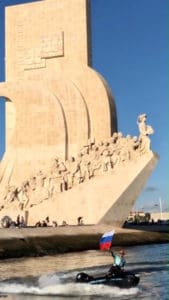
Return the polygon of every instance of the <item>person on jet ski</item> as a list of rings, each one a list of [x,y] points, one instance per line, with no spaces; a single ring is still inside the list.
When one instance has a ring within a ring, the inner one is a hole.
[[[112,248],[110,248],[110,252],[113,258],[114,258],[114,262],[112,266],[111,267],[108,272],[108,277],[109,275],[111,276],[112,274],[119,275],[123,273],[125,264],[126,264],[126,261],[124,257],[125,255],[125,253],[123,249],[120,249],[119,254],[116,254],[114,253]]]

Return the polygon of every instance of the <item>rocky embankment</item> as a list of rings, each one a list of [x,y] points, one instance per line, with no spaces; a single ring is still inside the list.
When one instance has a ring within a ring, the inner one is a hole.
[[[98,226],[90,225],[88,226],[73,226],[38,228],[14,228],[0,229],[0,259],[11,258],[15,258],[29,256],[39,256],[78,251],[99,249],[99,241],[102,234],[113,229],[115,229],[115,234],[113,240],[113,245],[117,247],[156,243],[164,243],[169,242],[169,232],[159,232],[121,228],[113,228],[110,226]]]

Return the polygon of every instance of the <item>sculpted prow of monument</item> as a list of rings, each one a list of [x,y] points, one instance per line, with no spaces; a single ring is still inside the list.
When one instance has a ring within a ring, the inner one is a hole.
[[[97,223],[116,224],[121,226],[156,163],[157,158],[150,149],[150,141],[148,135],[154,132],[144,134],[145,119],[138,120],[140,133],[140,138],[123,137],[117,130],[116,106],[110,89],[104,78],[91,67],[90,34],[89,25],[90,21],[89,6],[89,0],[45,0],[26,4],[6,7],[5,18],[6,61],[5,70],[6,77],[5,82],[0,83],[0,95],[6,99],[6,151],[0,165],[0,180],[1,208],[0,215],[9,214],[13,216],[21,211],[27,211],[29,216],[28,223],[32,224],[48,215],[59,222],[66,219],[69,224],[75,224],[79,216],[83,215],[85,224]]]

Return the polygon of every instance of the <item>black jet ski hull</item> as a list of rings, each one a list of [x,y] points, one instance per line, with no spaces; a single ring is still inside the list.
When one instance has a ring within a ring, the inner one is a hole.
[[[120,275],[116,275],[114,274],[101,276],[95,277],[88,275],[87,273],[81,272],[82,273],[78,273],[76,277],[76,282],[81,283],[97,284],[101,284],[123,288],[129,288],[134,287],[138,285],[140,279],[139,276],[129,272],[122,272],[124,273]]]

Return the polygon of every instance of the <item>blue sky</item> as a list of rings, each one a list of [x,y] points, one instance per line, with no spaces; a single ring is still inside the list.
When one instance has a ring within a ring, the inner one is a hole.
[[[136,122],[137,116],[141,113],[147,112],[148,118],[147,122],[154,128],[155,132],[151,137],[152,143],[152,149],[159,154],[160,158],[157,166],[154,170],[146,185],[144,190],[138,199],[135,205],[136,209],[140,208],[157,211],[159,208],[153,204],[159,204],[158,197],[162,198],[163,209],[165,209],[169,198],[168,187],[168,172],[169,166],[168,153],[169,145],[168,130],[169,120],[168,115],[169,111],[168,88],[168,0],[91,0],[92,49],[93,61],[93,67],[104,76],[112,90],[116,102],[118,117],[118,129],[125,134],[138,135],[138,130]],[[4,44],[3,40],[4,26],[4,5],[28,2],[23,0],[0,0],[0,81],[4,80],[3,60],[4,56]],[[4,104],[1,100],[0,105],[0,159],[4,151]]]

